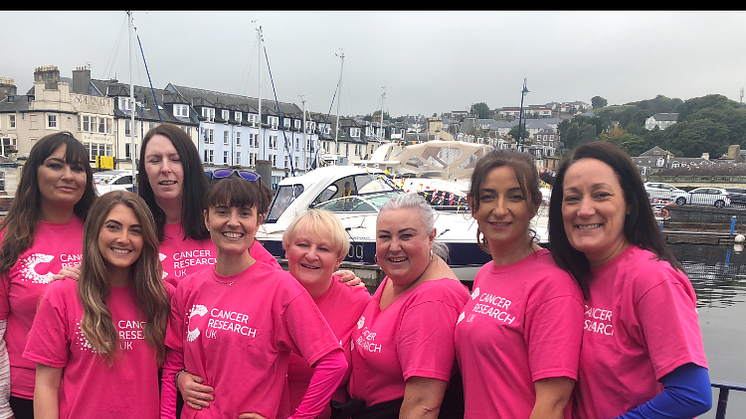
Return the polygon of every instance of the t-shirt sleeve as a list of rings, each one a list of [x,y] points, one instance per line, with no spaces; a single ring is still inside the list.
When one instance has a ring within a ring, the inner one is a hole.
[[[678,367],[687,363],[693,363],[707,369],[707,363],[704,351],[703,342],[696,309],[696,304],[685,290],[683,284],[667,280],[653,287],[641,297],[635,308],[637,322],[653,366],[657,381]]]
[[[583,329],[583,303],[575,297],[568,295],[551,298],[526,313],[525,326],[525,339],[528,352],[528,358],[532,381],[556,377],[567,377],[577,381]]]
[[[404,380],[414,376],[449,381],[455,358],[454,335],[456,320],[459,313],[456,308],[442,301],[434,300],[419,303],[408,308],[402,317],[397,339],[397,350]]]
[[[32,325],[23,357],[30,361],[61,369],[66,366],[68,359],[68,351],[69,343],[66,334],[68,327],[68,322],[66,306],[62,293],[62,286],[49,286],[45,292],[40,304]]]
[[[304,358],[310,367],[322,357],[335,349],[341,348],[334,334],[310,295],[302,293],[290,301],[283,314],[284,332],[277,337],[279,341],[293,352]]]

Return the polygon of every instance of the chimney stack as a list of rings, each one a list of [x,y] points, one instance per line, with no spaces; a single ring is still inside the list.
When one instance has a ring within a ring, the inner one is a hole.
[[[34,82],[45,82],[45,89],[57,90],[57,84],[60,80],[60,74],[59,70],[57,66],[44,66],[36,68],[34,75]]]
[[[73,93],[88,95],[90,94],[90,87],[91,75],[90,70],[86,67],[77,67],[72,73],[73,77],[72,90]]]
[[[10,78],[0,77],[0,101],[3,100],[9,96],[13,96],[17,95],[17,88],[14,83],[14,79]]]

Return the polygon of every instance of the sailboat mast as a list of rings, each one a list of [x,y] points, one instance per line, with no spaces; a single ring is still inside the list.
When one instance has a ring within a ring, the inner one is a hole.
[[[340,122],[340,107],[342,88],[342,79],[344,60],[344,52],[338,55],[341,59],[340,75],[338,84],[339,88],[339,96],[337,100],[337,110],[335,132],[335,154],[337,154],[339,148],[338,143],[338,134]],[[339,155],[336,156],[339,158]]]
[[[136,142],[135,137],[136,133],[135,122],[135,105],[134,98],[133,75],[133,29],[134,25],[131,11],[127,11],[128,18],[129,46],[129,61],[130,83],[130,99],[129,104],[131,115],[131,128],[130,126],[131,144],[130,154],[132,165],[132,176],[133,184],[136,184],[136,165],[135,150]]]
[[[260,149],[260,156],[263,160],[267,159],[266,151],[264,151],[261,124],[262,126],[262,110],[261,87],[261,61],[262,41],[261,26],[257,26],[257,42],[259,54],[257,76],[258,74],[258,121],[257,130],[258,132],[257,145]]]
[[[384,89],[381,100],[381,116],[380,135],[381,139],[385,138],[384,123],[383,124],[384,118],[384,114],[385,104],[384,106],[385,98],[385,86],[381,88]]]

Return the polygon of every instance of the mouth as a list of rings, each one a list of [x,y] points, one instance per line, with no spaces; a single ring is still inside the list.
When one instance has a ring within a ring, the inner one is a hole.
[[[508,222],[487,222],[492,226],[497,228],[501,228],[509,226],[512,223]]]
[[[159,182],[159,185],[164,186],[171,186],[176,184],[178,182],[174,181],[163,181]]]
[[[233,232],[224,232],[220,234],[229,239],[239,239],[243,237],[244,235],[243,233]]]
[[[320,267],[314,266],[301,263],[299,265],[304,268],[306,269],[317,270],[322,268]]]
[[[390,257],[386,259],[392,263],[400,263],[405,261],[409,259],[406,257]]]
[[[599,228],[603,225],[599,223],[595,224],[579,225],[576,226],[576,228],[580,230],[590,230],[594,229]]]
[[[133,251],[129,249],[115,248],[110,248],[111,251],[118,254],[128,254],[132,252]]]

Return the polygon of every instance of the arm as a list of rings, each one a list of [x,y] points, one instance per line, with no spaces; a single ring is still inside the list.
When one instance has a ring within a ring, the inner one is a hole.
[[[692,418],[709,411],[712,406],[712,393],[708,370],[695,364],[690,363],[679,367],[661,379],[665,390],[646,403],[639,406],[618,417],[617,419],[653,419]]]
[[[564,410],[571,397],[575,384],[575,380],[565,377],[554,377],[538,380],[534,384],[536,395],[535,403],[531,414],[530,419],[562,419],[564,416]]]
[[[339,386],[344,376],[348,365],[343,352],[341,349],[336,349],[321,358],[314,366],[308,389],[306,391],[302,400],[291,419],[312,419],[322,412],[324,407],[328,404],[333,394]]]
[[[58,397],[63,369],[56,368],[37,363],[36,374],[36,382],[34,392],[34,417],[37,419],[59,419],[59,402]]]
[[[161,384],[160,419],[174,419],[176,416],[176,410],[177,396],[175,382],[175,374],[183,368],[183,354],[166,346],[166,356],[162,371]]]
[[[399,419],[437,419],[439,414],[440,408],[446,389],[448,382],[436,379],[419,377],[413,376],[406,380],[405,392],[399,416]]]
[[[59,273],[53,276],[53,280],[63,279],[66,277],[77,280],[79,279],[81,273],[80,268],[80,264],[77,265],[65,267],[60,270]]]
[[[6,343],[4,339],[4,335],[7,327],[7,320],[0,320],[0,418],[14,418],[14,414],[9,404],[10,390],[10,371],[9,358]]]

